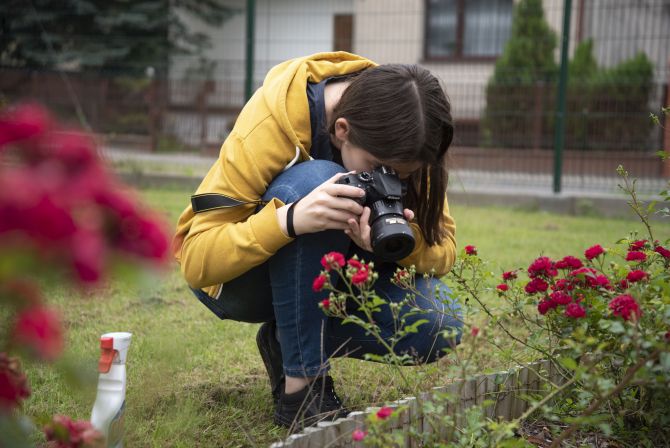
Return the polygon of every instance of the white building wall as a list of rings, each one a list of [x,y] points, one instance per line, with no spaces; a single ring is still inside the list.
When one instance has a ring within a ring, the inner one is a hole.
[[[214,64],[211,70],[202,69],[195,57],[174,55],[171,59],[169,78],[169,94],[171,104],[194,105],[208,78],[215,81],[215,90],[206,96],[209,105],[237,109],[243,107],[245,79],[246,0],[225,0],[224,4],[235,10],[235,14],[219,27],[211,27],[183,13],[183,20],[192,31],[204,33],[210,37],[212,47],[204,51],[204,56]],[[256,87],[261,85],[268,70],[279,62],[295,57],[333,50],[334,14],[352,14],[354,0],[256,0],[254,78]],[[166,127],[188,143],[196,144],[200,143],[200,117],[196,111],[192,112],[170,112],[166,120]],[[222,114],[210,114],[207,121],[206,140],[210,142],[223,141],[235,117],[233,112]]]

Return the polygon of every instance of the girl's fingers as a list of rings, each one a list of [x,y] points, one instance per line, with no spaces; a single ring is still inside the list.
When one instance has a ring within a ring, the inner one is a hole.
[[[413,211],[409,209],[404,209],[404,214],[405,218],[409,221],[410,221],[415,218],[413,217],[415,216]]]

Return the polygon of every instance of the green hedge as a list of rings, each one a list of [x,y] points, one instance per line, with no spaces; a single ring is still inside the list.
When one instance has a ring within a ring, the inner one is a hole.
[[[496,64],[494,73],[486,88],[487,105],[483,120],[481,143],[486,146],[521,148],[549,148],[553,146],[558,67],[555,62],[556,36],[545,21],[541,0],[522,0],[515,8],[511,37]],[[611,68],[599,68],[593,54],[593,41],[587,40],[578,45],[569,66],[569,82],[567,94],[565,146],[569,149],[647,149],[651,127],[648,103],[653,85],[653,63],[642,53]]]

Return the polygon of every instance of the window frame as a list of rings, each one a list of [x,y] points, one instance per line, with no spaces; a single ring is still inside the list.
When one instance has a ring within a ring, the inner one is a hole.
[[[494,62],[502,55],[486,56],[471,56],[463,54],[463,50],[465,26],[465,10],[466,0],[457,0],[457,17],[456,40],[456,50],[454,55],[450,56],[431,56],[428,54],[429,42],[429,10],[430,0],[424,0],[424,27],[423,50],[423,61],[428,62]]]

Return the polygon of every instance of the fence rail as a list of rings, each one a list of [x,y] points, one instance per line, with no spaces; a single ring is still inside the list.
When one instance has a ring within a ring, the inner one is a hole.
[[[542,20],[548,30],[542,38],[532,35],[524,45],[537,44],[548,50],[539,53],[547,67],[521,60],[499,65],[514,32],[515,7],[527,0],[464,1],[460,0],[344,0],[340,2],[311,2],[307,0],[257,0],[253,40],[255,58],[252,73],[247,73],[245,50],[247,31],[243,2],[231,10],[220,28],[189,21],[190,30],[210,36],[211,47],[203,57],[168,53],[166,67],[140,74],[135,60],[132,74],[121,65],[103,70],[79,70],[76,63],[59,70],[57,66],[4,66],[0,51],[0,104],[36,99],[75,124],[81,120],[95,132],[115,136],[127,134],[148,136],[148,147],[155,151],[216,152],[232,128],[244,103],[247,78],[258,88],[268,70],[281,60],[321,51],[350,50],[380,62],[419,63],[441,79],[451,100],[456,129],[453,154],[467,172],[507,173],[510,183],[524,183],[529,175],[545,175],[554,143],[558,48],[556,44],[560,39],[564,0],[537,0],[542,6]],[[670,2],[666,0],[574,0],[573,4],[565,126],[565,173],[578,186],[600,185],[602,177],[612,177],[617,163],[634,164],[640,177],[653,179],[670,178],[670,163],[655,162],[652,154],[663,148],[670,151],[670,116],[659,126],[652,125],[649,114],[670,106]],[[114,40],[132,43],[139,37],[115,33]],[[2,37],[11,40],[11,25]]]

